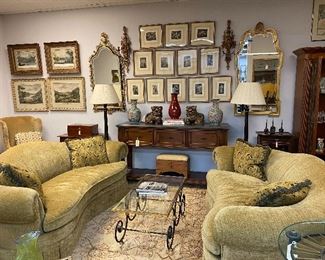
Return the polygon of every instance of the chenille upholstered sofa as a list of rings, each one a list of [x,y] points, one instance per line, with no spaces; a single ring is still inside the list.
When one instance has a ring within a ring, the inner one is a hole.
[[[234,147],[226,146],[214,148],[213,157],[218,169],[212,169],[207,174],[207,200],[210,210],[203,221],[202,233],[204,256],[206,260],[214,259],[241,260],[239,259],[270,260],[283,259],[278,246],[278,236],[285,227],[293,223],[309,220],[325,220],[325,162],[315,156],[304,154],[293,154],[276,150],[272,150],[266,164],[266,170],[267,182],[312,180],[312,184],[308,194],[303,200],[295,204],[287,206],[271,207],[245,206],[246,204],[261,186],[266,184],[259,179],[234,172],[233,159]]]
[[[65,143],[40,141],[36,142],[21,144],[10,148],[0,155],[0,162],[36,173],[41,181],[46,204],[46,211],[44,209],[38,193],[33,189],[0,185],[0,260],[16,259],[15,240],[21,235],[34,230],[39,230],[43,233],[39,236],[39,245],[45,259],[60,259],[71,254],[86,223],[97,214],[115,204],[127,193],[128,187],[126,177],[127,165],[123,160],[127,155],[127,146],[123,143],[115,141],[106,141],[106,147],[109,163],[72,169],[68,149]]]

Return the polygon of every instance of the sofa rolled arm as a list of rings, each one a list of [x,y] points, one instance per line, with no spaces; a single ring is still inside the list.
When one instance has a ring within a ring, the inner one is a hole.
[[[106,148],[108,156],[109,162],[117,162],[123,160],[127,157],[128,151],[128,147],[125,143],[117,141],[108,140],[107,142],[106,140]]]
[[[222,170],[229,171],[233,171],[233,159],[234,147],[230,146],[219,146],[213,149],[212,158],[216,165],[217,169]]]
[[[19,187],[6,186],[0,185],[0,223],[5,224],[22,224],[37,223],[35,222],[41,223],[45,216],[43,205],[39,197],[38,193],[34,190],[29,188]]]
[[[322,213],[317,207],[306,207],[295,205],[291,206],[279,207],[266,207],[244,206],[231,206],[224,208],[217,213],[214,220],[214,224],[216,229],[216,240],[217,244],[244,250],[249,250],[249,249],[263,251],[272,251],[278,249],[278,236],[283,229],[289,225],[294,223],[312,219],[321,219]]]

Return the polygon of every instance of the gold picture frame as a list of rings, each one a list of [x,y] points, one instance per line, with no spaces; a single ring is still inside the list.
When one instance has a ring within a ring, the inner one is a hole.
[[[171,100],[171,93],[178,93],[178,101],[181,102],[186,102],[187,93],[186,89],[187,85],[186,86],[187,81],[186,78],[182,78],[178,77],[179,78],[167,78],[166,82],[167,94],[167,101],[170,102]]]
[[[313,3],[312,25],[311,36],[311,40],[314,41],[320,41],[325,40],[325,19],[324,15],[325,11],[325,0],[314,0]]]
[[[175,52],[170,50],[159,50],[155,51],[155,74],[158,75],[174,75],[175,73]]]
[[[149,78],[151,79],[146,79],[146,88],[147,98],[147,102],[165,102],[165,82],[163,78]]]
[[[137,100],[137,103],[144,103],[144,89],[145,91],[144,79],[132,78],[134,79],[127,79],[127,90],[128,96],[127,94],[128,99],[128,103],[130,103],[132,99],[133,100]]]
[[[203,74],[215,74],[219,72],[220,49],[219,47],[211,47],[209,48],[204,48],[200,49],[200,73]]]
[[[171,23],[165,25],[165,47],[184,47],[188,45],[189,37],[189,24],[187,23]]]
[[[186,49],[182,50],[178,50],[177,53],[177,71],[178,75],[193,75],[197,74],[198,70],[197,59],[197,49]]]
[[[219,99],[220,102],[228,102],[231,100],[232,94],[232,86],[231,88],[232,81],[232,77],[230,76],[220,76],[216,77],[212,77],[211,92],[211,99]]]
[[[39,44],[35,43],[30,44],[23,44],[7,45],[9,62],[10,66],[10,70],[12,75],[42,75],[42,65]]]
[[[47,69],[48,74],[81,74],[80,60],[79,45],[77,41],[67,41],[65,42],[54,42],[44,43],[46,63]]]
[[[50,110],[55,111],[86,111],[86,100],[85,85],[85,81],[83,77],[57,77],[53,78],[48,78],[48,82]]]
[[[152,51],[133,51],[133,60],[134,76],[149,76],[153,75],[153,55]]]
[[[208,45],[213,46],[215,43],[215,22],[213,21],[208,21],[204,22],[192,22],[190,32],[191,30],[191,37],[190,44],[193,46]]]
[[[141,48],[158,48],[163,46],[162,41],[162,25],[160,24],[156,24],[152,25],[140,25],[139,27],[140,47]]]
[[[46,83],[45,79],[41,78],[37,78],[33,79],[15,79],[11,80],[12,92],[14,107],[14,112],[31,112],[44,111],[48,111],[48,99],[47,92]]]
[[[192,77],[194,78],[189,78],[189,102],[209,102],[209,78],[207,77]]]

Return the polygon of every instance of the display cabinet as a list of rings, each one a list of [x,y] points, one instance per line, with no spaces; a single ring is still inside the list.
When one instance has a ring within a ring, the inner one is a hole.
[[[308,47],[295,50],[294,53],[297,57],[296,81],[294,107],[293,132],[297,139],[297,148],[298,152],[313,154],[325,160],[325,152],[324,151],[317,150],[317,139],[325,137],[325,121],[323,116],[325,109],[325,95],[324,91],[325,77],[325,47]]]

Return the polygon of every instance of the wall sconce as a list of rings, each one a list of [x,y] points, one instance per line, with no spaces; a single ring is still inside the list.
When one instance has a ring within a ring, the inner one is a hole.
[[[236,41],[234,41],[234,35],[233,31],[230,26],[231,22],[229,19],[227,22],[227,28],[224,32],[222,46],[221,44],[223,54],[225,54],[225,60],[227,64],[227,69],[228,71],[230,67],[229,64],[232,58],[231,57],[232,54],[234,54],[234,49],[236,46]]]

